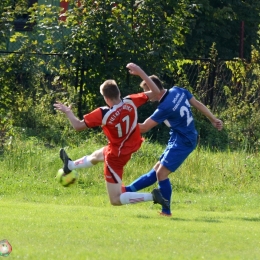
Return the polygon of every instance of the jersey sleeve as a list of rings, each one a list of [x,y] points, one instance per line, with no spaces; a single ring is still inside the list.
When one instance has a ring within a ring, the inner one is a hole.
[[[88,128],[92,128],[94,127],[101,126],[102,124],[102,109],[100,108],[98,108],[94,110],[90,113],[83,116],[84,121]]]
[[[166,113],[166,111],[162,109],[157,108],[154,112],[150,117],[150,118],[159,124],[165,121],[168,117],[168,113]]]
[[[148,96],[144,93],[140,93],[136,94],[132,94],[125,97],[124,99],[131,99],[135,105],[137,107],[138,107],[148,102],[149,100]]]
[[[186,96],[189,101],[193,96],[187,89],[182,88],[182,89],[185,93]]]

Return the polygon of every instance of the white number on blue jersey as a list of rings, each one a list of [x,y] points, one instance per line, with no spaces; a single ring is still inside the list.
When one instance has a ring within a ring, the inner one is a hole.
[[[187,119],[187,127],[193,120],[193,118],[188,108],[189,107],[190,107],[189,101],[186,99],[185,104],[188,106],[182,106],[180,109],[180,113],[181,117],[185,116],[186,113]]]

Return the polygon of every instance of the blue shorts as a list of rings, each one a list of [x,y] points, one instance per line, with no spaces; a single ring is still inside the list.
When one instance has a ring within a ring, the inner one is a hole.
[[[168,144],[166,148],[160,158],[160,163],[172,172],[176,171],[179,166],[180,166],[189,155],[196,147],[197,143],[197,137],[193,139],[195,140],[193,141],[187,140],[187,138],[175,133],[173,134],[172,134],[168,142]]]

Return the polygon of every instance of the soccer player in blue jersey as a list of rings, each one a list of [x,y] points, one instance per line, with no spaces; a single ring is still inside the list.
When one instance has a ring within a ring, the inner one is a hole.
[[[139,124],[141,133],[145,133],[157,125],[164,122],[170,129],[170,137],[166,148],[160,158],[160,159],[151,170],[137,179],[128,186],[124,187],[126,192],[135,192],[151,185],[158,181],[159,188],[164,198],[170,202],[171,198],[172,190],[169,178],[169,174],[176,171],[178,167],[182,164],[189,155],[196,147],[197,143],[198,134],[195,127],[191,106],[196,108],[210,120],[213,126],[219,130],[223,129],[223,122],[214,116],[206,106],[197,100],[195,98],[188,90],[175,86],[168,90],[163,88],[162,84],[156,83],[160,90],[160,94],[153,97],[152,101],[159,101],[158,107],[150,117],[146,119],[144,123]],[[160,215],[171,216],[171,210],[163,207]],[[150,77],[154,77],[153,81],[161,81],[155,75]],[[145,82],[141,82],[141,86],[145,88]]]
[[[146,82],[149,87],[150,91],[130,95],[122,99],[119,88],[114,80],[106,80],[100,87],[100,92],[107,106],[100,107],[85,115],[82,120],[78,119],[74,114],[71,107],[57,101],[54,105],[55,109],[65,114],[76,131],[80,131],[102,125],[102,129],[108,140],[108,144],[96,153],[101,153],[100,158],[104,163],[104,176],[109,197],[111,204],[117,206],[132,203],[137,203],[147,201],[153,201],[169,208],[169,202],[164,199],[158,189],[154,189],[151,193],[145,193],[127,192],[122,194],[121,186],[124,171],[124,167],[131,157],[133,153],[139,149],[143,141],[138,124],[137,108],[146,103],[153,97],[160,93],[159,89],[156,85],[139,66],[131,62],[127,66],[130,74],[139,76]],[[63,147],[60,151],[60,158],[63,163],[63,169],[64,175],[73,174],[73,170],[79,168],[85,168],[90,167],[92,163],[87,156],[75,161],[71,161]]]

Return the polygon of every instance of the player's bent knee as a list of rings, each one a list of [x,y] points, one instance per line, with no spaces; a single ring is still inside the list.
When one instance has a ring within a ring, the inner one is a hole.
[[[160,165],[160,161],[158,161],[153,168],[154,168],[155,171],[157,171]]]
[[[103,162],[104,160],[103,151],[104,150],[100,149],[94,152],[89,156],[91,163],[95,165],[96,164],[100,162]]]

